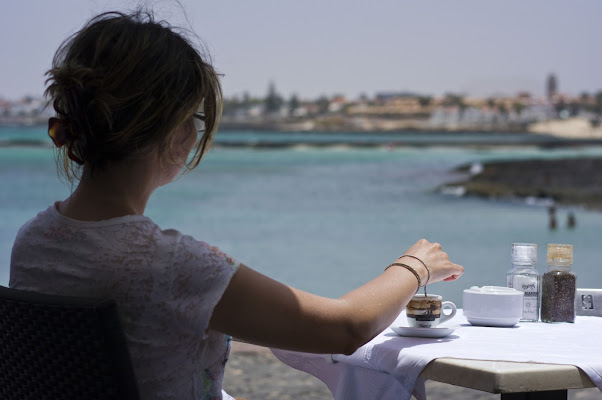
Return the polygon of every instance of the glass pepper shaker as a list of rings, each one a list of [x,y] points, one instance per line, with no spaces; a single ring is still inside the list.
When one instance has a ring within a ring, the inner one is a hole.
[[[575,310],[574,306],[576,289],[576,276],[571,270],[573,262],[573,246],[566,244],[548,244],[547,249],[547,262],[549,269],[542,277],[541,320],[544,322],[574,322],[575,318]]]

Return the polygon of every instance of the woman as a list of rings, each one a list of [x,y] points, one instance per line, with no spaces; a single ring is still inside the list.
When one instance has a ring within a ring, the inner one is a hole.
[[[260,345],[301,351],[350,354],[391,324],[420,286],[437,281],[458,279],[464,268],[450,261],[439,245],[420,239],[377,278],[338,299],[323,298],[279,283],[233,260],[217,249],[174,230],[163,230],[143,215],[148,200],[155,189],[172,181],[182,170],[195,168],[209,147],[219,119],[222,94],[217,74],[184,36],[163,22],[155,22],[149,12],[136,12],[130,15],[109,12],[96,17],[59,47],[48,75],[47,96],[52,100],[57,116],[49,121],[49,133],[58,149],[58,165],[69,181],[79,183],[68,199],[57,202],[21,227],[12,251],[10,286],[22,289],[66,295],[110,297],[117,301],[143,399],[185,399],[230,398],[222,389],[222,379],[232,336]]]

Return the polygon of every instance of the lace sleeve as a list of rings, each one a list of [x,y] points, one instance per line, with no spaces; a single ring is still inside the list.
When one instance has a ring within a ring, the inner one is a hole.
[[[206,332],[214,309],[221,298],[232,277],[240,265],[237,261],[223,253],[217,248],[196,240],[189,236],[182,236],[177,246],[172,267],[172,281],[170,297],[177,315],[177,319],[184,329],[191,329],[206,337]]]

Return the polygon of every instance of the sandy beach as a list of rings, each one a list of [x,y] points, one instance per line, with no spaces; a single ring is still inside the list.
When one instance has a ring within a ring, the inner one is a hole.
[[[543,134],[549,134],[568,139],[602,139],[602,126],[593,126],[588,119],[575,117],[562,120],[553,120],[534,123],[529,126],[528,131],[532,133]]]
[[[244,398],[248,400],[325,400],[334,398],[324,383],[312,376],[301,371],[296,370],[279,361],[267,348],[234,341],[230,358],[226,369],[224,381],[224,388],[230,395]],[[451,400],[499,400],[500,395],[478,391],[432,381],[427,381],[426,387],[428,398],[434,400],[442,399]],[[597,400],[602,399],[602,393],[596,388],[591,389],[569,390],[569,400]]]

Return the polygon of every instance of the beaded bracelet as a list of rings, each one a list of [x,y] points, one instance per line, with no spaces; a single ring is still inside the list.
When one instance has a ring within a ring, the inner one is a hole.
[[[427,271],[427,279],[424,285],[425,286],[427,285],[430,280],[431,274],[429,269],[425,263],[422,260],[415,256],[407,254],[405,254],[400,257],[400,258],[404,257],[408,257],[413,258],[419,261],[424,266]]]
[[[414,274],[418,282],[418,287],[415,293],[417,293],[421,286],[421,279],[419,275],[413,268],[406,264],[402,263],[395,262],[391,264],[386,268],[385,267],[385,271],[389,268],[393,266],[399,266],[404,268],[408,270]]]

